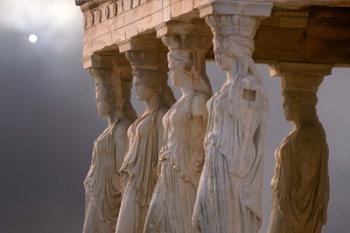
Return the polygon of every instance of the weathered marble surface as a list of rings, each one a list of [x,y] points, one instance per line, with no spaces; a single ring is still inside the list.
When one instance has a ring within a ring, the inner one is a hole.
[[[121,194],[122,190],[119,169],[122,163],[127,148],[128,140],[126,132],[132,121],[136,118],[136,114],[130,102],[131,75],[126,78],[115,74],[112,69],[97,69],[90,69],[91,75],[95,78],[97,109],[100,116],[107,118],[108,122],[108,126],[99,137],[95,140],[93,150],[91,165],[87,175],[84,181],[86,195],[85,208],[85,217],[83,233],[95,233],[99,232],[108,233],[114,233],[121,201]]]
[[[324,76],[329,73],[330,69],[328,65],[312,65],[308,66],[296,64],[286,64],[279,72],[282,78],[282,84],[284,101],[283,106],[286,119],[294,124],[294,128],[277,149],[275,155],[276,161],[274,173],[271,183],[273,194],[273,204],[268,233],[320,233],[327,220],[327,211],[329,196],[328,157],[329,152],[324,129],[318,118],[316,109],[317,99],[317,90]]]
[[[254,37],[259,21],[256,17],[233,15],[212,15],[207,17],[207,22],[214,34],[214,51],[216,60],[221,69],[227,72],[227,80],[221,88],[207,103],[209,115],[207,132],[205,138],[205,162],[200,181],[193,217],[194,224],[201,233],[257,233],[260,227],[262,219],[261,201],[262,191],[262,172],[264,148],[264,140],[267,121],[268,102],[266,93],[261,80],[256,70],[254,62],[251,57],[254,49]]]
[[[328,174],[328,149],[324,130],[316,115],[317,88],[330,65],[320,65],[316,67],[307,63],[328,63],[341,65],[349,62],[348,38],[349,32],[346,23],[349,18],[348,12],[340,6],[350,6],[350,0],[310,0],[306,1],[282,0],[239,0],[235,1],[217,0],[152,0],[77,0],[84,14],[84,67],[88,68],[103,62],[103,58],[92,59],[97,53],[108,54],[125,53],[134,71],[134,84],[139,100],[146,102],[146,109],[131,126],[126,137],[126,128],[134,116],[126,114],[115,114],[110,108],[116,104],[117,108],[124,104],[113,97],[97,98],[100,113],[107,116],[109,125],[103,134],[96,140],[91,167],[85,182],[87,203],[84,233],[114,232],[116,226],[116,233],[166,232],[171,233],[257,233],[262,221],[261,206],[263,149],[268,105],[267,96],[254,64],[253,55],[254,47],[258,47],[254,56],[259,62],[294,61],[306,63],[302,65],[279,64],[282,77],[285,113],[288,121],[293,121],[296,127],[276,151],[276,167],[272,181],[273,195],[273,208],[270,221],[269,233],[319,233],[326,222],[329,193]],[[205,73],[205,57],[213,59],[214,55],[219,67],[226,72],[227,80],[220,90],[208,101],[208,109],[203,108],[211,92],[210,84]],[[182,89],[182,96],[172,108],[175,99],[166,83],[165,57],[160,58],[163,51],[155,35],[160,38],[169,49],[168,61],[174,86]],[[214,35],[214,54],[206,53],[203,45],[212,46],[207,40],[209,33],[201,34],[193,30],[204,23],[204,16]],[[93,76],[99,78],[111,75],[109,69],[91,70]],[[97,94],[116,94],[110,87],[102,85]],[[270,16],[273,7],[272,16],[264,20],[259,32],[254,39],[261,17]],[[125,154],[123,165],[120,170],[124,181],[120,187],[120,177],[117,171]],[[121,189],[123,189],[123,198],[117,226],[115,224],[119,210]],[[204,156],[204,167],[199,184],[198,179],[202,168]],[[343,49],[332,49],[341,44]],[[198,26],[190,24],[198,20]],[[122,125],[124,118],[130,121]],[[126,147],[128,139],[130,143],[127,152]],[[329,6],[309,8],[309,6]],[[204,148],[202,143],[205,131]]]
[[[318,6],[330,6],[335,7],[350,6],[350,1],[348,0],[300,0],[274,0],[274,5],[277,7],[289,8],[296,9],[313,5]]]
[[[158,158],[164,131],[162,121],[163,116],[175,100],[171,90],[167,85],[164,71],[158,67],[160,61],[155,57],[160,55],[152,51],[153,59],[149,57],[150,53],[146,53],[142,51],[129,51],[126,55],[133,67],[133,72],[134,78],[133,82],[138,99],[146,103],[146,109],[128,129],[129,144],[129,148],[120,171],[123,178],[124,191],[119,215],[116,228],[116,233],[139,233],[143,231],[144,223],[154,188],[158,178],[157,170]]]
[[[84,19],[84,31],[83,54],[84,59],[103,50],[115,49],[117,45],[125,41],[142,35],[155,33],[160,25],[177,21],[185,21],[189,22],[201,18],[210,13],[220,12],[226,14],[260,15],[267,16],[262,23],[256,37],[256,49],[254,53],[255,61],[268,64],[277,61],[284,61],[333,64],[340,67],[350,63],[350,43],[348,39],[350,36],[349,23],[350,16],[349,12],[350,0],[237,0],[232,1],[222,0],[178,0],[174,1],[166,0],[139,1],[123,0],[95,0],[81,6]],[[213,53],[207,53],[207,59],[214,59]],[[334,49],[340,46],[342,49]]]
[[[196,35],[195,31],[191,33],[193,28],[189,25],[179,24],[181,25],[173,25],[168,30],[175,30],[174,34],[166,35],[162,37],[163,42],[169,49],[168,56],[169,68],[173,86],[181,88],[182,94],[181,98],[175,103],[165,115],[163,119],[163,124],[165,129],[162,147],[159,155],[161,170],[160,174],[150,205],[145,225],[144,233],[193,233],[197,232],[192,223],[192,216],[197,190],[199,178],[201,173],[204,160],[204,153],[203,142],[205,133],[207,116],[206,103],[211,95],[211,88],[210,83],[205,71],[205,53],[209,48],[210,37],[206,37],[202,35]]]

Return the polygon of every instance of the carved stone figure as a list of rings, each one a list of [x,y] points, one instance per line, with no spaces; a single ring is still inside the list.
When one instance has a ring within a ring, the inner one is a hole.
[[[153,191],[158,177],[157,172],[158,156],[160,149],[164,131],[162,123],[162,118],[169,108],[175,101],[172,92],[166,83],[166,73],[159,70],[141,69],[134,69],[134,86],[139,100],[146,102],[146,109],[128,129],[129,144],[129,148],[120,171],[123,177],[125,190],[123,196],[121,207],[116,229],[116,233],[139,233],[143,231],[144,223]]]
[[[207,23],[212,29],[214,36],[214,52],[216,60],[221,69],[227,72],[227,81],[221,88],[208,102],[208,126],[205,138],[205,162],[199,185],[193,217],[194,224],[201,233],[257,233],[261,225],[262,217],[261,203],[262,189],[262,173],[265,129],[267,122],[268,100],[263,84],[256,70],[252,55],[254,47],[254,37],[258,24],[258,18],[238,15],[213,15],[206,18]]]
[[[95,79],[97,108],[99,115],[108,119],[108,126],[98,138],[94,142],[92,159],[90,168],[84,182],[86,194],[85,213],[85,217],[83,233],[114,233],[116,223],[121,201],[121,183],[119,171],[128,145],[127,130],[131,123],[136,118],[136,114],[130,102],[131,74],[125,78],[124,75],[116,75],[112,73],[112,69],[90,69],[90,72]]]
[[[293,130],[282,142],[275,152],[275,157],[276,161],[274,174],[271,183],[273,194],[273,205],[268,233],[320,233],[323,225],[325,225],[327,220],[327,211],[329,196],[328,153],[329,153],[324,129],[317,116],[316,106],[317,102],[316,90],[322,79],[318,77],[317,79],[309,75],[305,76],[306,71],[303,75],[291,77],[283,77],[284,112],[287,120],[292,121],[295,126]],[[311,82],[314,78],[314,91],[307,82]]]
[[[205,133],[207,116],[206,103],[211,95],[211,88],[209,80],[205,72],[205,53],[206,49],[190,49],[181,47],[184,38],[173,35],[163,37],[163,42],[169,47],[168,60],[173,85],[182,89],[182,96],[171,108],[166,114],[163,119],[163,123],[165,130],[161,151],[159,156],[161,169],[160,174],[151,202],[145,225],[144,233],[192,233],[196,232],[192,224],[192,216],[197,190],[199,179],[201,173],[204,160],[204,153],[203,142]],[[210,41],[207,36],[206,42]]]

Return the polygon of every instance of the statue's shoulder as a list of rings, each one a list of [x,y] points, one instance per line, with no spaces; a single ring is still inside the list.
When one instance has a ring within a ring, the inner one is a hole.
[[[206,114],[207,108],[207,101],[209,100],[210,96],[207,94],[203,92],[196,92],[193,96],[191,100],[190,107],[191,115],[196,116],[201,116]]]
[[[299,130],[302,135],[306,137],[322,137],[324,134],[324,130],[321,124],[317,122],[313,122],[315,123],[304,124],[306,125],[301,126]]]
[[[193,96],[191,100],[191,104],[192,106],[195,105],[206,105],[206,103],[209,99],[210,98],[209,94],[203,92],[197,91],[199,92],[196,92]]]
[[[322,157],[323,157],[324,153],[328,153],[327,144],[324,132],[322,126],[317,124],[306,124],[300,128],[298,133],[296,137],[294,138],[293,143],[293,148],[295,152],[294,154],[297,162],[302,164],[307,167],[310,172],[313,169],[317,168],[317,165]]]
[[[163,125],[163,118],[168,111],[170,109],[166,107],[160,107],[157,111],[156,116],[156,120],[157,124],[162,125]]]
[[[114,131],[114,137],[116,140],[120,140],[122,138],[126,137],[128,133],[128,130],[131,124],[132,124],[131,120],[127,119],[122,119],[115,128]]]
[[[299,128],[295,139],[297,145],[303,147],[318,147],[324,143],[325,139],[325,135],[324,130],[321,124],[315,122],[315,123],[306,124]]]
[[[259,84],[258,77],[257,77],[252,74],[250,74],[241,79],[241,82],[246,86],[255,86]]]

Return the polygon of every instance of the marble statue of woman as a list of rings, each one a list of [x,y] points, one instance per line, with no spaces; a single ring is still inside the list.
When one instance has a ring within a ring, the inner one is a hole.
[[[203,142],[205,133],[207,113],[206,108],[206,103],[211,95],[211,89],[208,77],[206,76],[205,71],[201,72],[204,60],[204,53],[194,50],[171,50],[168,54],[169,68],[171,75],[173,85],[181,88],[182,92],[182,96],[172,107],[166,114],[163,119],[163,123],[165,130],[162,148],[160,154],[161,172],[152,199],[146,221],[144,233],[192,233],[196,232],[192,224],[192,217],[199,179],[201,173],[204,160],[204,153]]]
[[[129,100],[130,96],[131,80],[123,80],[119,77],[114,77],[109,70],[91,70],[92,75],[95,79],[97,108],[99,115],[107,118],[108,122],[108,126],[98,138],[94,142],[92,159],[90,168],[84,182],[86,196],[85,217],[83,233],[114,233],[118,214],[121,202],[121,183],[119,171],[128,145],[127,130],[131,123],[136,118],[136,114]]]
[[[128,129],[129,144],[129,148],[120,171],[124,180],[124,191],[116,229],[116,233],[141,233],[144,227],[144,223],[153,191],[157,181],[158,176],[157,171],[158,157],[163,136],[163,131],[162,118],[169,108],[175,101],[175,99],[170,88],[166,85],[166,78],[162,77],[158,70],[148,70],[136,69],[134,72],[134,85],[138,99],[146,103],[146,109]]]
[[[194,224],[201,233],[257,233],[261,225],[262,215],[261,205],[262,187],[262,173],[264,146],[264,139],[267,117],[268,105],[267,96],[261,80],[256,70],[252,56],[254,45],[253,39],[257,25],[257,21],[254,17],[236,16],[225,16],[209,16],[206,21],[214,33],[214,51],[216,60],[221,69],[226,71],[227,77],[225,84],[214,95],[207,103],[208,111],[208,126],[205,138],[205,161],[200,180],[193,217]]]
[[[317,98],[316,94],[310,91],[284,90],[284,111],[287,120],[293,122],[295,126],[294,130],[286,137],[276,151],[275,155],[276,159],[275,171],[271,183],[273,194],[273,205],[268,233],[320,233],[327,220],[327,209],[329,197],[328,154],[328,149],[325,132],[322,125],[319,121],[317,116],[316,109]]]

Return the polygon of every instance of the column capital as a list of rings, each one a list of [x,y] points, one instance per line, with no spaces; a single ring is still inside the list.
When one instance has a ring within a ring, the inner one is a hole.
[[[276,62],[278,63],[271,64],[270,67],[270,75],[273,77],[277,76],[281,76],[289,74],[298,74],[326,76],[331,74],[331,73],[333,66],[332,64],[328,64],[306,63],[302,63],[282,62]]]
[[[325,76],[330,75],[333,67],[333,65],[329,64],[320,64],[298,63],[294,63],[281,62],[270,65],[270,75],[273,77],[281,77],[281,84],[283,90],[288,90],[303,91],[314,92],[316,93]]]
[[[273,7],[273,0],[239,0],[235,1],[229,0],[202,0],[199,4],[198,9],[201,17],[205,17],[211,15],[241,15],[250,16],[263,17],[267,17],[271,15],[271,11]]]
[[[166,59],[166,48],[162,44],[161,40],[154,37],[146,36],[141,37],[133,38],[119,44],[119,52],[124,53],[126,57],[133,69],[163,70],[165,71],[167,66]]]
[[[161,49],[161,44],[158,39],[152,36],[141,36],[139,37],[130,39],[120,43],[118,45],[120,53],[122,53],[130,51],[152,51],[156,50]]]
[[[103,69],[101,68],[107,69],[112,67],[113,65],[113,56],[110,55],[106,56],[95,54],[93,54],[93,55],[85,57],[82,60],[84,70],[85,69],[99,69],[97,68]]]
[[[107,54],[95,54],[91,56],[83,58],[83,67],[88,70],[92,78],[96,81],[100,81],[110,83],[110,82],[129,81],[132,79],[132,70],[130,65],[127,60],[123,54],[113,53]]]
[[[156,27],[157,38],[162,38],[163,36],[170,35],[187,35],[191,33],[194,29],[194,24],[191,23],[186,21],[170,21],[165,23],[164,23]]]
[[[209,28],[202,24],[195,22],[190,23],[181,21],[171,21],[160,25],[157,29],[157,37],[162,39],[163,44],[167,46],[169,50],[179,49],[183,49],[198,50],[206,51],[211,47],[212,43],[212,34]]]
[[[123,54],[120,54],[116,52],[115,53],[101,54],[94,54],[90,56],[85,57],[82,59],[83,67],[84,69],[95,68],[101,68],[99,69],[106,68],[104,69],[112,68],[115,66],[122,67],[129,66],[128,62]]]
[[[113,71],[111,67],[110,68],[106,67],[92,67],[88,68],[88,71],[91,76],[96,82],[109,83],[111,82],[111,79]]]

